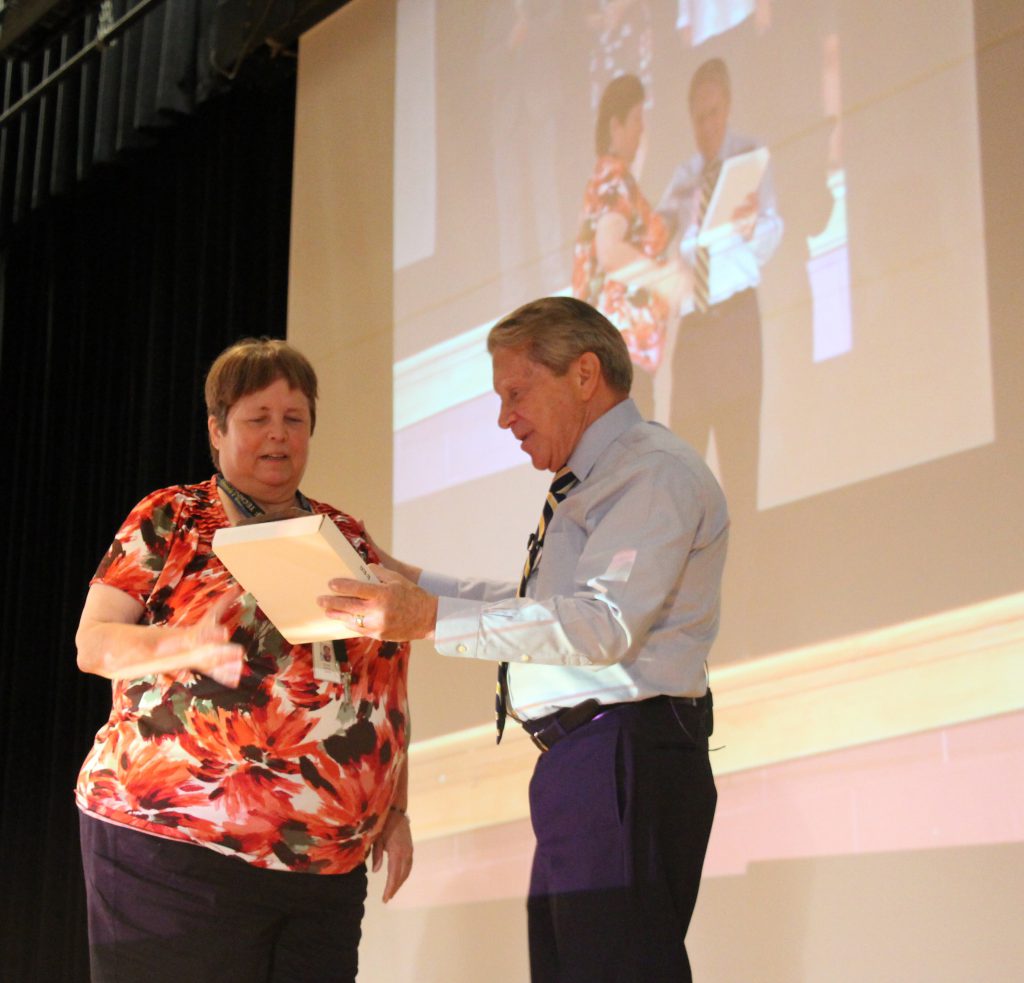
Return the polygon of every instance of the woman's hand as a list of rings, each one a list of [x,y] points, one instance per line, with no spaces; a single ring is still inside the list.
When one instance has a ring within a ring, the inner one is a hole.
[[[646,286],[664,299],[673,315],[678,311],[683,300],[692,294],[693,280],[692,271],[676,257],[656,263],[652,262],[649,268],[636,278],[636,284]]]
[[[185,668],[208,675],[222,685],[231,688],[238,687],[244,660],[244,650],[241,645],[229,642],[228,629],[222,622],[227,611],[239,598],[241,591],[221,598],[197,624],[185,628],[167,627],[164,636],[155,647],[154,658],[143,673],[176,671]]]
[[[200,621],[188,627],[139,625],[144,607],[127,593],[106,585],[96,583],[89,590],[76,636],[79,669],[110,679],[130,679],[157,673],[170,673],[186,670],[204,673],[223,685],[234,688],[238,685],[244,660],[243,646],[228,641],[228,627],[222,623],[227,611],[242,593],[240,589],[219,599]]]
[[[595,247],[599,264],[608,276],[631,287],[645,287],[662,297],[673,314],[677,312],[683,299],[692,291],[692,272],[676,258],[658,260],[650,257],[627,240],[628,226],[625,217],[618,213],[610,212],[601,217],[597,225]]]
[[[379,871],[382,865],[384,856],[387,855],[387,875],[382,900],[386,903],[396,894],[411,872],[413,859],[413,844],[409,817],[404,812],[392,806],[389,810],[382,831],[373,844],[371,855],[373,873]]]

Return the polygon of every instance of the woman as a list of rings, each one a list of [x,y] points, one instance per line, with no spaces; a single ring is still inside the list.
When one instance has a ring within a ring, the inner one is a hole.
[[[573,295],[599,309],[622,333],[634,364],[644,371],[634,379],[634,395],[643,410],[650,410],[651,377],[661,364],[669,321],[676,316],[684,291],[689,288],[688,270],[677,261],[661,258],[670,238],[665,224],[644,197],[631,170],[644,134],[644,86],[635,75],[620,75],[605,88],[599,108],[595,134],[597,164],[585,191],[581,222],[574,249]]]
[[[284,341],[245,339],[220,354],[206,377],[208,432],[216,475],[205,483],[164,488],[145,497],[126,519],[91,583],[76,638],[79,668],[113,680],[113,709],[83,765],[76,788],[87,891],[93,981],[355,980],[368,855],[376,871],[387,853],[386,902],[411,870],[412,842],[406,810],[407,646],[362,637],[322,647],[288,644],[212,553],[214,531],[259,515],[287,515],[296,509],[328,515],[368,562],[378,558],[356,521],[329,505],[306,499],[299,490],[316,415],[317,379],[308,360]]]

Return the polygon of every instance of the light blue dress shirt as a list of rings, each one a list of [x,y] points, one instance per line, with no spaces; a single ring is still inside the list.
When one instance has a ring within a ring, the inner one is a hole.
[[[772,169],[769,162],[759,189],[759,210],[753,233],[749,240],[737,234],[727,236],[709,248],[708,280],[709,300],[712,305],[723,302],[743,290],[757,287],[761,281],[760,269],[776,251],[783,234],[783,222],[777,211]],[[677,168],[657,208],[673,228],[681,232],[679,251],[684,261],[692,268],[696,265],[698,197],[706,162],[698,152]],[[719,161],[756,149],[763,144],[727,130],[719,155]],[[692,296],[686,295],[679,312],[684,316],[694,310]]]
[[[510,663],[509,684],[512,708],[519,717],[535,718],[592,697],[606,703],[643,699],[662,694],[700,696],[706,691],[706,659],[718,630],[721,583],[729,526],[725,497],[710,470],[691,447],[659,424],[643,421],[633,401],[626,399],[594,422],[584,433],[568,462],[580,482],[557,508],[546,532],[542,555],[529,580],[525,597],[516,597],[517,583],[459,580],[424,571],[418,583],[439,597],[434,645],[442,655]]]
[[[690,45],[695,47],[715,36],[723,33],[741,23],[755,12],[755,0],[679,0],[676,22],[677,29],[691,28]]]

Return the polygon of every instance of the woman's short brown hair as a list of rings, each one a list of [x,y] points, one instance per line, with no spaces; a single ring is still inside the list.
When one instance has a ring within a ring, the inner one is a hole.
[[[225,432],[229,410],[241,398],[265,388],[279,379],[285,379],[291,388],[302,392],[309,404],[311,431],[315,428],[318,385],[315,371],[307,358],[284,340],[262,337],[242,339],[225,349],[215,360],[208,371],[205,382],[205,398],[208,415],[214,417],[219,431]],[[219,467],[219,455],[211,443],[211,454],[215,467]]]
[[[607,86],[602,94],[595,126],[595,149],[598,157],[609,153],[611,145],[611,123],[613,119],[620,123],[624,123],[632,109],[645,101],[645,89],[639,78],[634,75],[626,74],[615,77]]]

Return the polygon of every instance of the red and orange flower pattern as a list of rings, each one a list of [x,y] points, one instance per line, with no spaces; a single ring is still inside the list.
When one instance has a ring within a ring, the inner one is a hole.
[[[79,807],[98,817],[158,835],[195,842],[262,867],[329,874],[346,873],[362,862],[383,826],[406,755],[408,743],[408,645],[362,638],[344,640],[355,721],[338,716],[345,699],[344,685],[315,678],[311,646],[288,644],[247,593],[224,616],[232,639],[246,647],[246,659],[239,687],[232,690],[201,674],[185,671],[114,682],[111,716],[99,732],[80,772],[75,792]],[[144,605],[143,624],[189,626],[238,585],[211,550],[214,531],[229,524],[212,480],[201,484],[176,486],[149,494],[127,517],[92,581],[122,590]],[[322,503],[311,502],[315,512],[328,515],[368,563],[378,559],[354,519]]]
[[[606,213],[621,214],[627,222],[626,241],[653,261],[657,261],[668,244],[668,232],[662,217],[653,210],[640,190],[627,162],[613,155],[599,156],[593,175],[586,186],[580,224],[574,248],[572,290],[574,296],[589,303],[607,317],[621,331],[633,363],[652,373],[658,367],[663,353],[668,319],[670,315],[668,302],[647,286],[635,285],[606,272],[598,262],[596,236],[597,224]]]

